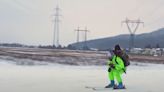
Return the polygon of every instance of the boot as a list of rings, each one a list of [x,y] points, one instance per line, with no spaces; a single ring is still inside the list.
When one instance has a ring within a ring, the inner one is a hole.
[[[121,83],[123,82],[119,83],[119,85],[113,87],[113,89],[125,89],[125,86]]]
[[[115,83],[114,84],[114,80],[111,80],[111,83],[108,85],[104,87],[106,88],[110,88],[114,87]]]

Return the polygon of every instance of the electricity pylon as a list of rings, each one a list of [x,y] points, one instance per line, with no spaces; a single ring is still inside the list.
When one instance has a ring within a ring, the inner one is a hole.
[[[144,21],[143,23],[140,19],[136,20],[130,20],[126,18],[126,20],[121,22],[123,23],[122,24],[126,23],[124,24],[126,24],[128,29],[130,33],[129,47],[129,51],[130,50],[134,48],[134,40],[135,34],[140,24],[143,24],[144,27]],[[130,24],[135,25],[136,25],[134,29],[132,29],[132,26],[131,28]]]
[[[82,47],[87,47],[87,32],[89,32],[89,30],[87,30],[87,26],[84,30],[82,30],[78,27],[75,31],[77,31],[77,47],[79,48],[80,47],[79,44],[79,38],[80,40],[79,35],[80,32],[84,32],[84,46]]]
[[[60,8],[57,6],[55,9],[56,12],[54,16],[55,17],[54,24],[54,33],[53,42],[53,46],[54,46],[58,47],[60,43],[59,42],[59,21],[60,23],[59,17],[62,15],[59,14]]]

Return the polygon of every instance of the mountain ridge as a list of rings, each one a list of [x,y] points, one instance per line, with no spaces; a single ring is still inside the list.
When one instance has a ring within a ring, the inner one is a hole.
[[[161,28],[159,29],[149,33],[144,33],[136,35],[135,36],[135,44],[134,44],[136,48],[144,48],[148,46],[151,47],[156,47],[157,45],[161,47],[162,48],[164,48],[164,40],[163,42],[164,36],[164,28]],[[112,48],[115,44],[119,44],[122,46],[120,47],[127,48],[129,47],[129,41],[130,35],[128,34],[120,34],[122,35],[112,36],[114,37],[109,37],[97,39],[89,40],[86,42],[88,47],[91,48],[96,48],[101,50],[106,49]],[[85,42],[79,42],[78,44],[76,43],[70,44],[73,46],[78,48],[82,48],[84,46]]]

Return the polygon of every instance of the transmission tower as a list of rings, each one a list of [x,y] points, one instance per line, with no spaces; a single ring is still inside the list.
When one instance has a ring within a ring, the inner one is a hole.
[[[85,43],[84,47],[88,48],[86,47],[88,47],[87,44],[87,32],[89,32],[89,29],[88,31],[87,26],[84,31],[85,33],[84,37],[85,35],[85,41],[84,39]]]
[[[89,32],[89,30],[87,30],[87,26],[84,30],[82,30],[78,27],[75,31],[77,31],[77,46],[78,44],[77,48],[80,48],[79,43],[79,38],[80,40],[79,35],[80,32],[84,32],[84,47],[83,45],[84,48],[88,47],[87,44],[87,32]]]
[[[126,24],[128,29],[130,33],[129,47],[129,49],[130,51],[133,47],[134,49],[134,40],[135,34],[140,24],[143,24],[144,27],[144,21],[143,23],[140,19],[136,20],[130,20],[126,18],[126,20],[121,22],[123,23],[122,24],[126,23],[124,24]],[[133,28],[129,25],[136,25],[134,29],[131,29]]]
[[[79,34],[80,30],[79,27],[76,29],[74,30],[77,31],[77,41],[76,39],[77,43],[77,49],[79,46]]]
[[[59,15],[60,9],[58,6],[55,8],[55,13],[54,18],[55,16],[54,25],[54,33],[53,42],[53,46],[54,46],[58,47],[60,43],[59,42],[59,25],[60,19],[59,21],[60,13]]]

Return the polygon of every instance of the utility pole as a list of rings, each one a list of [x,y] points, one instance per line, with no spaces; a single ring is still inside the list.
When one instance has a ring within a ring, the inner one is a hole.
[[[54,25],[54,33],[53,42],[53,46],[54,46],[58,47],[60,43],[59,42],[59,25],[60,19],[59,21],[60,13],[59,15],[60,8],[57,6],[55,9],[55,13],[54,18],[55,16]]]
[[[80,30],[79,27],[76,29],[74,30],[77,31],[77,49],[79,46],[79,34]]]
[[[89,47],[87,45],[87,32],[89,32],[89,29],[88,31],[86,26],[85,30],[83,30],[85,33],[84,37],[85,35],[85,41],[84,39],[85,43],[84,48],[85,48]]]
[[[77,44],[78,44],[77,48],[81,47],[79,45],[79,38],[80,40],[79,35],[80,32],[84,32],[84,46],[82,47],[86,48],[87,46],[87,32],[89,32],[89,30],[87,30],[87,26],[84,30],[82,30],[78,27],[75,31],[77,31]]]
[[[143,24],[144,27],[144,21],[143,23],[140,19],[136,20],[130,20],[126,18],[126,20],[121,22],[123,23],[121,24],[125,23],[126,24],[128,29],[130,33],[129,47],[129,51],[130,50],[134,48],[134,40],[135,34],[140,24]],[[136,25],[134,29],[131,28],[133,27],[129,26],[131,25],[129,24]]]

